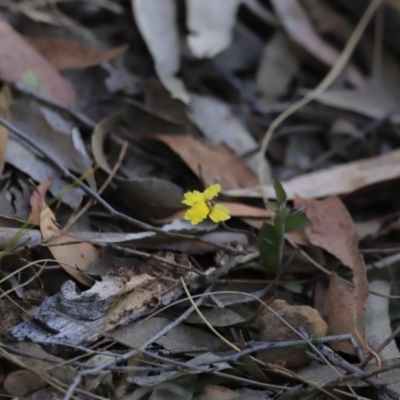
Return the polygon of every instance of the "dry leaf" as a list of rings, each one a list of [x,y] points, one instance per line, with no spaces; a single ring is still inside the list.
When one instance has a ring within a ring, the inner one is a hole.
[[[347,210],[339,198],[331,197],[321,201],[310,199],[295,198],[295,208],[305,207],[307,216],[312,222],[311,226],[304,229],[311,244],[322,248],[335,256],[346,266],[352,270],[354,288],[340,280],[336,274],[332,274],[326,300],[325,308],[330,332],[337,334],[342,333],[351,333],[361,348],[366,350],[365,330],[363,324],[364,312],[369,291],[364,260],[358,249],[358,239],[354,232],[353,222]],[[350,354],[355,354],[352,346],[347,342],[338,342],[334,344],[335,349]]]
[[[99,257],[98,251],[95,247],[88,243],[76,243],[69,245],[67,243],[72,242],[76,242],[76,239],[62,233],[56,221],[55,216],[51,210],[45,203],[43,194],[47,189],[49,182],[45,182],[37,188],[37,192],[31,197],[31,202],[34,206],[33,211],[35,219],[38,208],[41,209],[40,216],[40,229],[43,238],[48,246],[50,251],[55,259],[65,271],[81,283],[87,286],[91,286],[93,282],[85,274],[79,271],[84,271],[89,268],[92,263],[96,261]]]
[[[292,40],[300,46],[307,52],[328,67],[332,67],[336,62],[339,55],[338,51],[332,46],[317,35],[307,15],[298,0],[272,0],[271,2],[284,27]],[[345,75],[348,81],[354,86],[359,88],[367,86],[365,80],[360,71],[353,66],[348,66],[345,72]]]
[[[178,186],[168,180],[151,177],[128,179],[123,178],[117,175],[114,179],[122,189],[127,198],[127,202],[131,206],[135,207],[138,211],[156,218],[162,218],[182,208],[183,190]],[[122,121],[125,112],[120,112],[109,116],[100,121],[96,126],[91,139],[92,151],[95,160],[102,169],[109,174],[112,170],[103,149],[105,140],[110,131]]]
[[[59,70],[73,69],[90,67],[112,59],[125,52],[129,46],[125,45],[110,49],[89,47],[80,43],[69,40],[54,37],[34,36],[28,36],[24,38],[50,63]]]
[[[172,97],[180,100],[185,103],[189,102],[189,94],[186,90],[182,81],[175,76],[179,69],[180,61],[180,51],[179,36],[177,24],[177,14],[175,2],[172,0],[132,0],[135,21],[147,45],[155,63],[155,67],[158,77],[165,87],[170,92]]]
[[[258,178],[225,144],[221,144],[215,148],[210,149],[189,135],[156,135],[155,138],[162,141],[166,144],[175,152],[179,154],[192,171],[195,174],[202,177],[206,186],[219,182],[223,188],[229,188],[246,187],[254,185],[258,182]]]
[[[12,372],[8,374],[3,384],[4,389],[9,395],[21,398],[27,397],[29,395],[47,386],[46,382],[38,377],[38,375],[30,371],[24,370],[18,370]],[[45,369],[39,372],[45,375]]]
[[[10,107],[12,100],[12,95],[9,88],[6,84],[0,92],[0,116],[6,120],[6,121],[10,121]],[[0,127],[0,178],[3,172],[9,135],[8,129],[2,125]]]
[[[287,37],[283,33],[278,31],[270,41],[266,45],[263,51],[259,64],[256,77],[256,87],[263,95],[262,99],[266,98],[271,104],[271,100],[277,99],[287,93],[288,86],[295,75],[299,67],[298,59]],[[268,106],[267,102],[265,105]]]
[[[229,46],[232,38],[233,29],[236,21],[236,13],[242,0],[187,0],[187,22],[190,33],[187,37],[187,42],[190,49],[195,56],[199,58],[211,58]]]
[[[375,184],[400,178],[400,150],[395,150],[382,155],[348,163],[295,177],[287,181],[282,182],[288,197],[291,201],[297,195],[304,198],[314,198],[345,194]],[[251,197],[262,198],[259,186],[254,188],[229,190],[224,191],[224,194],[235,197]],[[275,192],[272,185],[266,185],[264,188],[268,198],[275,198]]]
[[[202,132],[206,136],[208,145],[215,146],[223,142],[229,146],[234,151],[236,155],[241,156],[244,154],[254,152],[257,148],[258,144],[252,136],[232,112],[226,104],[213,98],[192,93],[188,116],[191,120]],[[257,172],[258,164],[258,153],[245,157],[245,163],[255,172]],[[264,165],[264,175],[268,184],[271,180],[271,175],[269,166],[265,160]]]
[[[264,208],[260,208],[251,206],[245,204],[237,203],[222,201],[218,201],[219,204],[222,204],[229,208],[231,217],[241,217],[263,219],[264,222],[265,219],[272,218],[273,214],[268,210]],[[176,219],[183,219],[184,214],[187,210],[181,210],[166,218],[156,220],[157,223],[165,223],[170,222]]]
[[[21,83],[37,91],[45,94],[67,104],[73,105],[75,101],[75,96],[71,86],[57,71],[53,66],[49,63],[32,47],[10,26],[6,20],[0,17],[0,34],[2,38],[0,48],[0,73],[3,80],[15,83]]]

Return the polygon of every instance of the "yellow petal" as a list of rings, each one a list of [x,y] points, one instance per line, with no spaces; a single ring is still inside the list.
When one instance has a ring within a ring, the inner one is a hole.
[[[222,189],[220,184],[215,184],[210,186],[203,192],[204,198],[206,201],[210,201],[211,200],[218,195],[219,191],[220,193]]]
[[[204,194],[198,191],[194,191],[192,192],[188,192],[184,194],[185,199],[181,202],[184,204],[189,206],[193,206],[195,204],[199,202],[204,201]]]
[[[221,204],[216,204],[211,210],[209,216],[213,222],[217,223],[223,221],[225,221],[231,218],[229,214],[230,214],[230,210],[225,206]]]
[[[186,212],[184,216],[184,219],[189,221],[194,225],[196,225],[206,219],[210,211],[205,201],[203,200],[203,201],[199,202],[194,205],[188,210]]]

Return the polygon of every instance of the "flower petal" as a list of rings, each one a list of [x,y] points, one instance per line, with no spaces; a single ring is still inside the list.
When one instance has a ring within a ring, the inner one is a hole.
[[[219,191],[220,193],[222,189],[220,184],[215,184],[210,186],[203,192],[204,198],[206,201],[210,201],[211,200],[218,195]]]
[[[205,201],[204,200],[199,202],[194,205],[188,210],[186,212],[184,216],[184,219],[189,221],[194,225],[196,225],[204,220],[208,215],[210,211],[210,210]]]
[[[204,194],[196,190],[192,192],[188,192],[184,194],[185,199],[181,202],[184,204],[190,206],[192,206],[199,202],[204,201]]]
[[[210,212],[209,216],[213,222],[217,223],[223,221],[225,221],[231,218],[229,214],[230,214],[230,209],[225,206],[221,204],[218,204],[214,205]]]

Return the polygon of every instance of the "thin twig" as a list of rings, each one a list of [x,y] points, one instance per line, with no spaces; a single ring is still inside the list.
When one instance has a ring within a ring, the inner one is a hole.
[[[386,395],[395,400],[400,400],[400,393],[392,385],[388,385],[381,381],[380,379],[372,377],[363,377],[364,371],[349,363],[328,347],[324,345],[319,345],[318,349],[324,356],[327,359],[333,364],[342,368],[348,372],[352,374],[357,374],[361,379],[374,387],[379,390],[382,390]]]
[[[53,164],[58,170],[62,172],[63,176],[73,182],[87,194],[94,199],[109,212],[112,217],[128,222],[128,223],[146,231],[158,233],[168,237],[197,241],[225,251],[231,254],[243,254],[246,252],[237,250],[229,246],[223,245],[200,238],[196,236],[182,234],[169,232],[162,229],[154,227],[148,224],[133,218],[116,210],[106,201],[87,185],[80,180],[59,162],[56,158],[49,154],[30,137],[24,132],[10,123],[0,116],[0,123],[19,138],[28,144],[33,148],[39,152]]]
[[[118,159],[113,168],[111,172],[106,179],[103,184],[99,189],[97,193],[100,195],[102,194],[116,174],[126,154],[128,146],[128,144],[125,140],[122,144],[120,152]],[[95,200],[91,197],[86,204],[67,224],[62,231],[66,231],[86,212],[91,206],[95,204]]]
[[[34,90],[20,83],[16,83],[8,82],[11,86],[20,92],[28,95],[34,98],[39,101],[68,113],[70,115],[86,127],[92,129],[96,127],[96,123],[84,114],[70,107],[64,103],[58,101],[52,98]]]
[[[159,261],[177,268],[180,268],[189,271],[194,272],[200,275],[205,276],[204,272],[194,267],[187,266],[167,259],[163,257],[159,256],[155,254],[151,254],[137,250],[128,248],[112,244],[111,243],[110,247],[123,251],[129,254],[133,254],[147,259],[154,259]]]

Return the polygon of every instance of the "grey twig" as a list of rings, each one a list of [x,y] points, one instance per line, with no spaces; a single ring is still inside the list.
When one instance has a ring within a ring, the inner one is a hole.
[[[324,345],[318,345],[317,348],[326,359],[333,364],[342,368],[348,372],[352,374],[356,374],[359,378],[368,383],[377,389],[381,391],[394,400],[400,400],[400,393],[391,385],[386,384],[377,378],[371,377],[365,377],[364,372],[355,366],[346,361],[331,349]]]
[[[28,95],[34,98],[39,101],[66,112],[69,114],[82,124],[87,127],[93,129],[96,125],[96,123],[84,114],[70,107],[65,104],[36,91],[20,83],[12,84],[12,86],[20,92]]]
[[[64,177],[73,182],[83,190],[87,194],[95,200],[109,212],[112,217],[125,221],[143,230],[157,233],[169,237],[180,239],[195,240],[219,249],[224,250],[232,254],[242,254],[245,252],[236,250],[231,247],[219,244],[194,236],[168,232],[135,219],[114,209],[113,207],[87,185],[77,178],[54,157],[41,148],[36,142],[21,130],[8,122],[2,117],[0,117],[0,125],[2,125],[8,129],[18,137],[28,144],[33,148],[39,152],[53,164],[59,171],[63,173]]]

